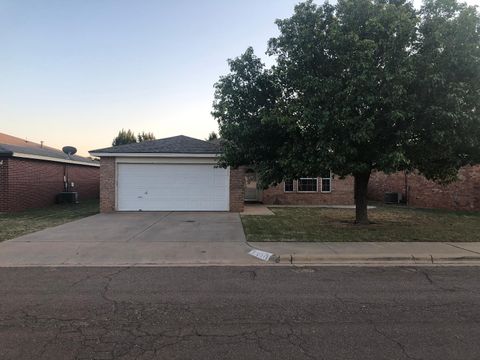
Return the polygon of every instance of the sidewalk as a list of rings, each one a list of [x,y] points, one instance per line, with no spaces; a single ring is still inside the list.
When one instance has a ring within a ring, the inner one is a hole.
[[[315,265],[348,265],[360,264],[383,265],[389,264],[393,265],[446,264],[480,265],[480,243],[409,242],[362,242],[357,243],[351,242],[347,243],[331,242],[248,242],[251,247],[275,254],[270,260],[280,264]]]

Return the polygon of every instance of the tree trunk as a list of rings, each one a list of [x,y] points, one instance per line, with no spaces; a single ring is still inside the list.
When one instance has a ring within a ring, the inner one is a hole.
[[[355,224],[369,224],[367,209],[367,194],[369,178],[370,178],[370,173],[363,173],[359,174],[354,174],[354,192],[356,211],[356,215]]]

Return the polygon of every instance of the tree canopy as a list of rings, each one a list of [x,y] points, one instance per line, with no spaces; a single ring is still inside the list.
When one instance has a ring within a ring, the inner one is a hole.
[[[140,142],[154,140],[156,139],[155,135],[151,132],[142,132],[137,135],[137,142]]]
[[[117,146],[127,144],[140,142],[152,140],[155,140],[155,135],[151,132],[142,132],[137,135],[139,136],[135,136],[134,132],[129,129],[128,130],[122,129],[114,139],[112,142],[112,146]]]
[[[218,136],[216,132],[212,131],[213,132],[210,132],[208,136],[205,140],[207,141],[211,141],[219,139],[218,138]]]
[[[137,142],[137,140],[134,133],[129,129],[128,130],[122,129],[114,139],[112,142],[112,146],[117,146],[126,144],[135,143]]]
[[[320,6],[308,1],[298,4],[290,18],[276,21],[281,35],[270,40],[267,53],[275,58],[275,66],[267,69],[250,47],[239,57],[229,61],[230,72],[217,81],[212,115],[217,119],[224,145],[221,164],[232,166],[250,165],[256,169],[264,187],[288,179],[316,175],[328,170],[341,177],[353,176],[355,180],[356,222],[368,224],[366,194],[371,171],[417,170],[428,178],[438,181],[452,181],[461,166],[479,161],[480,110],[480,20],[475,8],[449,0],[427,0],[419,11],[406,0],[339,0],[336,5],[324,4]]]

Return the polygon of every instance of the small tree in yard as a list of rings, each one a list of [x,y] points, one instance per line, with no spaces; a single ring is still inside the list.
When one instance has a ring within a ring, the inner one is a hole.
[[[372,171],[394,172],[398,170],[415,169],[430,179],[442,182],[454,180],[460,166],[479,162],[480,132],[480,19],[475,9],[451,0],[428,0],[418,12],[410,2],[402,0],[339,0],[335,6],[328,4],[318,6],[309,1],[297,5],[291,18],[276,21],[281,35],[270,40],[268,54],[276,57],[276,65],[267,70],[250,48],[241,56],[229,62],[231,72],[216,83],[213,115],[218,121],[224,146],[221,164],[235,167],[243,165],[254,166],[264,187],[289,179],[318,174],[330,170],[339,177],[353,176],[357,224],[367,224],[367,187]]]

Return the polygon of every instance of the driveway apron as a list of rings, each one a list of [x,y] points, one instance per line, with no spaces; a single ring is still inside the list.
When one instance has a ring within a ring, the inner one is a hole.
[[[44,230],[0,243],[0,266],[164,266],[179,265],[257,265],[261,262],[247,254],[252,249],[247,245],[239,214],[223,212],[136,212],[134,213],[122,213],[100,214]]]

